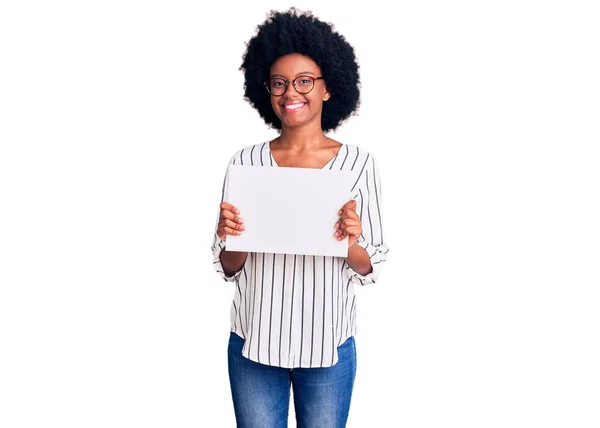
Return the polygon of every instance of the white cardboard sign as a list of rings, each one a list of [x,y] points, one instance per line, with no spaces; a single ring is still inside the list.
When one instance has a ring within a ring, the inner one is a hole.
[[[334,226],[339,218],[337,213],[342,206],[351,199],[352,178],[351,171],[344,171],[324,169],[279,167],[263,167],[239,165],[229,165],[228,181],[224,200],[238,208],[246,229],[239,235],[226,235],[226,250],[239,251],[347,257],[348,238],[338,241],[333,235],[335,231]]]

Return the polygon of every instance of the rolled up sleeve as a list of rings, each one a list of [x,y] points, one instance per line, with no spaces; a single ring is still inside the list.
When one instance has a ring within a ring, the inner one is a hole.
[[[215,234],[216,237],[212,246],[213,258],[213,266],[216,271],[225,281],[230,282],[234,282],[238,278],[242,271],[243,267],[238,271],[231,276],[227,276],[224,271],[220,258],[220,256],[223,251],[225,247],[225,241],[222,240]]]
[[[356,244],[362,247],[368,253],[371,263],[372,271],[365,275],[359,274],[346,262],[346,271],[348,276],[352,282],[358,285],[365,285],[375,283],[380,275],[383,266],[388,257],[389,247],[384,241],[384,237],[382,219],[381,183],[377,163],[371,155],[367,167],[364,172],[364,178],[361,182],[358,193],[354,198],[357,202],[357,213],[361,220],[363,233],[358,239]]]
[[[243,267],[231,276],[227,276],[224,271],[221,261],[221,254],[226,247],[226,242],[219,237],[217,233],[218,224],[221,210],[219,206],[217,217],[211,249],[213,254],[213,266],[215,270],[221,278],[228,282],[235,282],[243,270]],[[225,191],[227,184],[229,170],[229,166],[224,176],[221,199],[222,203],[225,199]],[[234,163],[235,155],[230,160],[230,165]]]

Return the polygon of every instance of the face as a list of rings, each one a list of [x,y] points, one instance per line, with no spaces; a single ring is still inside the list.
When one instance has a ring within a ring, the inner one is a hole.
[[[330,94],[327,90],[323,79],[315,80],[313,89],[308,94],[302,94],[296,91],[291,81],[299,76],[322,77],[320,68],[310,57],[295,53],[280,57],[272,65],[270,71],[270,78],[279,77],[290,81],[286,91],[282,96],[271,96],[271,103],[274,111],[282,123],[282,127],[296,127],[312,124],[321,128],[322,103],[330,98]],[[298,87],[300,82],[296,81]]]

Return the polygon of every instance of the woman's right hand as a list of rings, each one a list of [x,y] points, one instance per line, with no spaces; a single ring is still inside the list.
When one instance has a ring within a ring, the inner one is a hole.
[[[244,220],[239,215],[240,211],[230,203],[222,202],[220,205],[221,210],[217,230],[216,232],[220,239],[224,241],[226,240],[226,235],[240,235],[245,228],[243,224]]]

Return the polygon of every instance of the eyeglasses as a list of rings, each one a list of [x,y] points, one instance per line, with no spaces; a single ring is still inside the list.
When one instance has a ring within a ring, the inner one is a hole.
[[[303,94],[307,94],[313,90],[315,80],[323,79],[323,77],[299,76],[290,81],[282,78],[274,78],[267,80],[264,84],[269,93],[274,96],[282,96],[287,90],[289,83],[291,82],[298,93]]]

